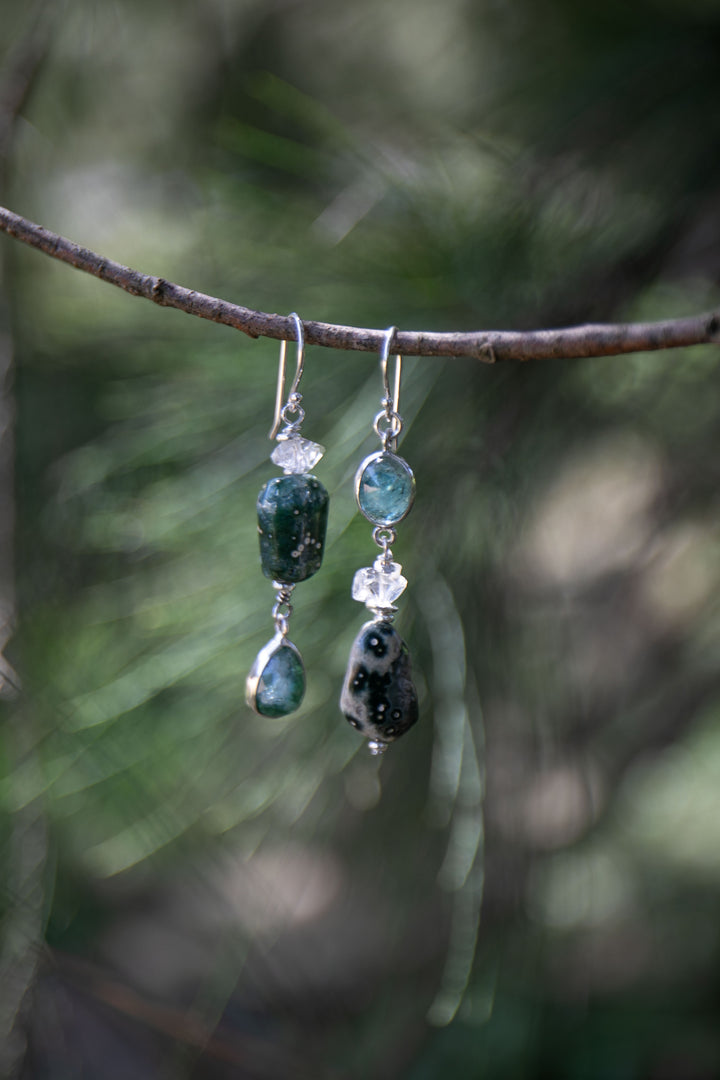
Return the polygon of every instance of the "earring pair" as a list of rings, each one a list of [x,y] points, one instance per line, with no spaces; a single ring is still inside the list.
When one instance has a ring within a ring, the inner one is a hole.
[[[397,331],[393,325],[385,333],[380,359],[384,392],[379,413],[374,417],[373,426],[382,448],[362,461],[355,476],[356,502],[361,513],[373,524],[372,538],[381,551],[372,565],[355,572],[351,595],[371,610],[374,618],[363,625],[352,647],[339,705],[351,725],[368,738],[370,753],[378,755],[418,720],[418,705],[407,646],[393,626],[395,602],[408,586],[400,565],[394,561],[391,546],[396,540],[396,525],[409,514],[415,496],[415,479],[409,464],[397,454],[397,444],[404,425],[399,412],[402,357],[397,354],[392,392],[388,373],[390,349]],[[296,584],[312,576],[320,567],[324,550],[328,508],[328,491],[310,471],[324,455],[324,447],[300,437],[303,414],[299,389],[304,363],[304,339],[301,319],[293,312],[297,338],[296,372],[287,400],[283,406],[287,341],[281,343],[275,414],[270,436],[279,442],[270,457],[286,474],[269,480],[260,491],[257,506],[262,570],[273,582],[277,596],[273,611],[276,633],[258,655],[247,678],[246,695],[248,704],[262,716],[285,716],[299,707],[305,690],[305,670],[299,650],[288,638],[292,591]]]
[[[306,680],[304,664],[298,648],[288,637],[290,619],[293,609],[291,598],[296,585],[319,571],[324,553],[329,497],[325,486],[309,471],[324,457],[325,447],[301,437],[300,431],[305,416],[299,389],[304,367],[304,335],[301,321],[295,312],[290,317],[295,323],[297,347],[295,376],[284,404],[287,340],[281,342],[274,420],[268,437],[278,442],[270,457],[283,471],[283,475],[269,479],[259,493],[257,501],[258,528],[262,573],[272,581],[277,596],[271,612],[276,633],[257,655],[246,681],[246,699],[249,706],[261,716],[280,717],[290,714],[299,707],[305,694]]]

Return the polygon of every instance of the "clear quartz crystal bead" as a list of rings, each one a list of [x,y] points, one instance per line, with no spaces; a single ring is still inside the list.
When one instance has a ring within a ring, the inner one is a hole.
[[[400,564],[386,559],[384,555],[379,555],[372,567],[363,568],[357,571],[353,579],[352,598],[363,603],[372,611],[395,611],[394,601],[402,595],[408,584],[401,572],[402,568]]]
[[[282,440],[278,439],[278,444],[270,455],[273,462],[282,468],[285,474],[303,474],[309,472],[324,456],[325,448],[321,445],[305,439],[298,435],[293,435]]]

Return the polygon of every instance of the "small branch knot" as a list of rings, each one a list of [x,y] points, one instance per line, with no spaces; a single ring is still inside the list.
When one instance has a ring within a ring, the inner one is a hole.
[[[497,362],[497,358],[492,344],[489,341],[485,340],[479,343],[477,349],[477,358],[487,363],[493,364]]]
[[[156,278],[151,291],[151,299],[156,303],[163,304],[165,297],[165,289],[168,283],[165,279],[159,277]]]

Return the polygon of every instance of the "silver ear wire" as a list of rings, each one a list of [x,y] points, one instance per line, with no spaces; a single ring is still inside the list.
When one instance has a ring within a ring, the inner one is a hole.
[[[397,441],[403,427],[403,422],[399,413],[399,405],[402,365],[402,356],[397,354],[395,360],[395,367],[393,391],[391,396],[388,368],[390,348],[397,332],[395,325],[386,329],[381,349],[380,360],[384,395],[381,402],[384,410],[376,415],[374,422],[374,430],[383,443],[384,450],[395,450],[397,446]]]
[[[290,424],[290,416],[294,414],[295,418],[293,424],[297,429],[305,416],[300,406],[301,396],[298,390],[304,367],[304,337],[302,323],[297,313],[293,312],[289,317],[295,321],[297,346],[296,357],[296,369],[291,389],[286,401],[284,402],[285,391],[287,340],[283,339],[280,345],[280,349],[277,386],[273,424],[269,434],[270,440],[275,438],[283,421]]]
[[[380,356],[380,361],[384,390],[384,403],[389,403],[386,407],[391,412],[399,413],[399,404],[402,364],[402,356],[397,353],[396,358],[393,393],[391,397],[388,373],[388,366],[390,349],[397,332],[397,326],[391,326],[386,329]]]

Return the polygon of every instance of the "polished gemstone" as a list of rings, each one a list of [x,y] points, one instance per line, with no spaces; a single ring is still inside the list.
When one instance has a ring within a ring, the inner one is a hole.
[[[413,502],[415,490],[415,480],[409,465],[400,457],[388,451],[383,451],[369,457],[361,464],[356,477],[356,495],[359,508],[366,518],[377,525],[391,526],[403,519],[409,512]]]
[[[291,584],[306,580],[320,569],[324,550],[328,511],[328,493],[319,480],[311,475],[291,474],[273,478],[266,483],[258,496],[257,507],[261,562],[264,575],[274,581]]]
[[[391,742],[406,732],[418,720],[418,704],[416,691],[412,681],[410,657],[406,644],[389,621],[381,619],[364,624],[352,647],[339,707],[350,723],[375,744]]]
[[[308,473],[324,456],[325,448],[321,445],[305,439],[297,434],[286,439],[280,440],[270,456],[272,461],[283,469],[285,474],[301,474]]]
[[[305,691],[305,672],[301,657],[296,647],[290,641],[275,638],[260,652],[247,681],[247,702],[258,714],[269,717],[282,717],[296,710],[302,702]]]
[[[395,610],[394,603],[407,587],[407,581],[402,575],[401,565],[380,555],[375,560],[373,566],[360,569],[355,573],[352,586],[352,598],[365,604],[370,610],[378,612]]]

